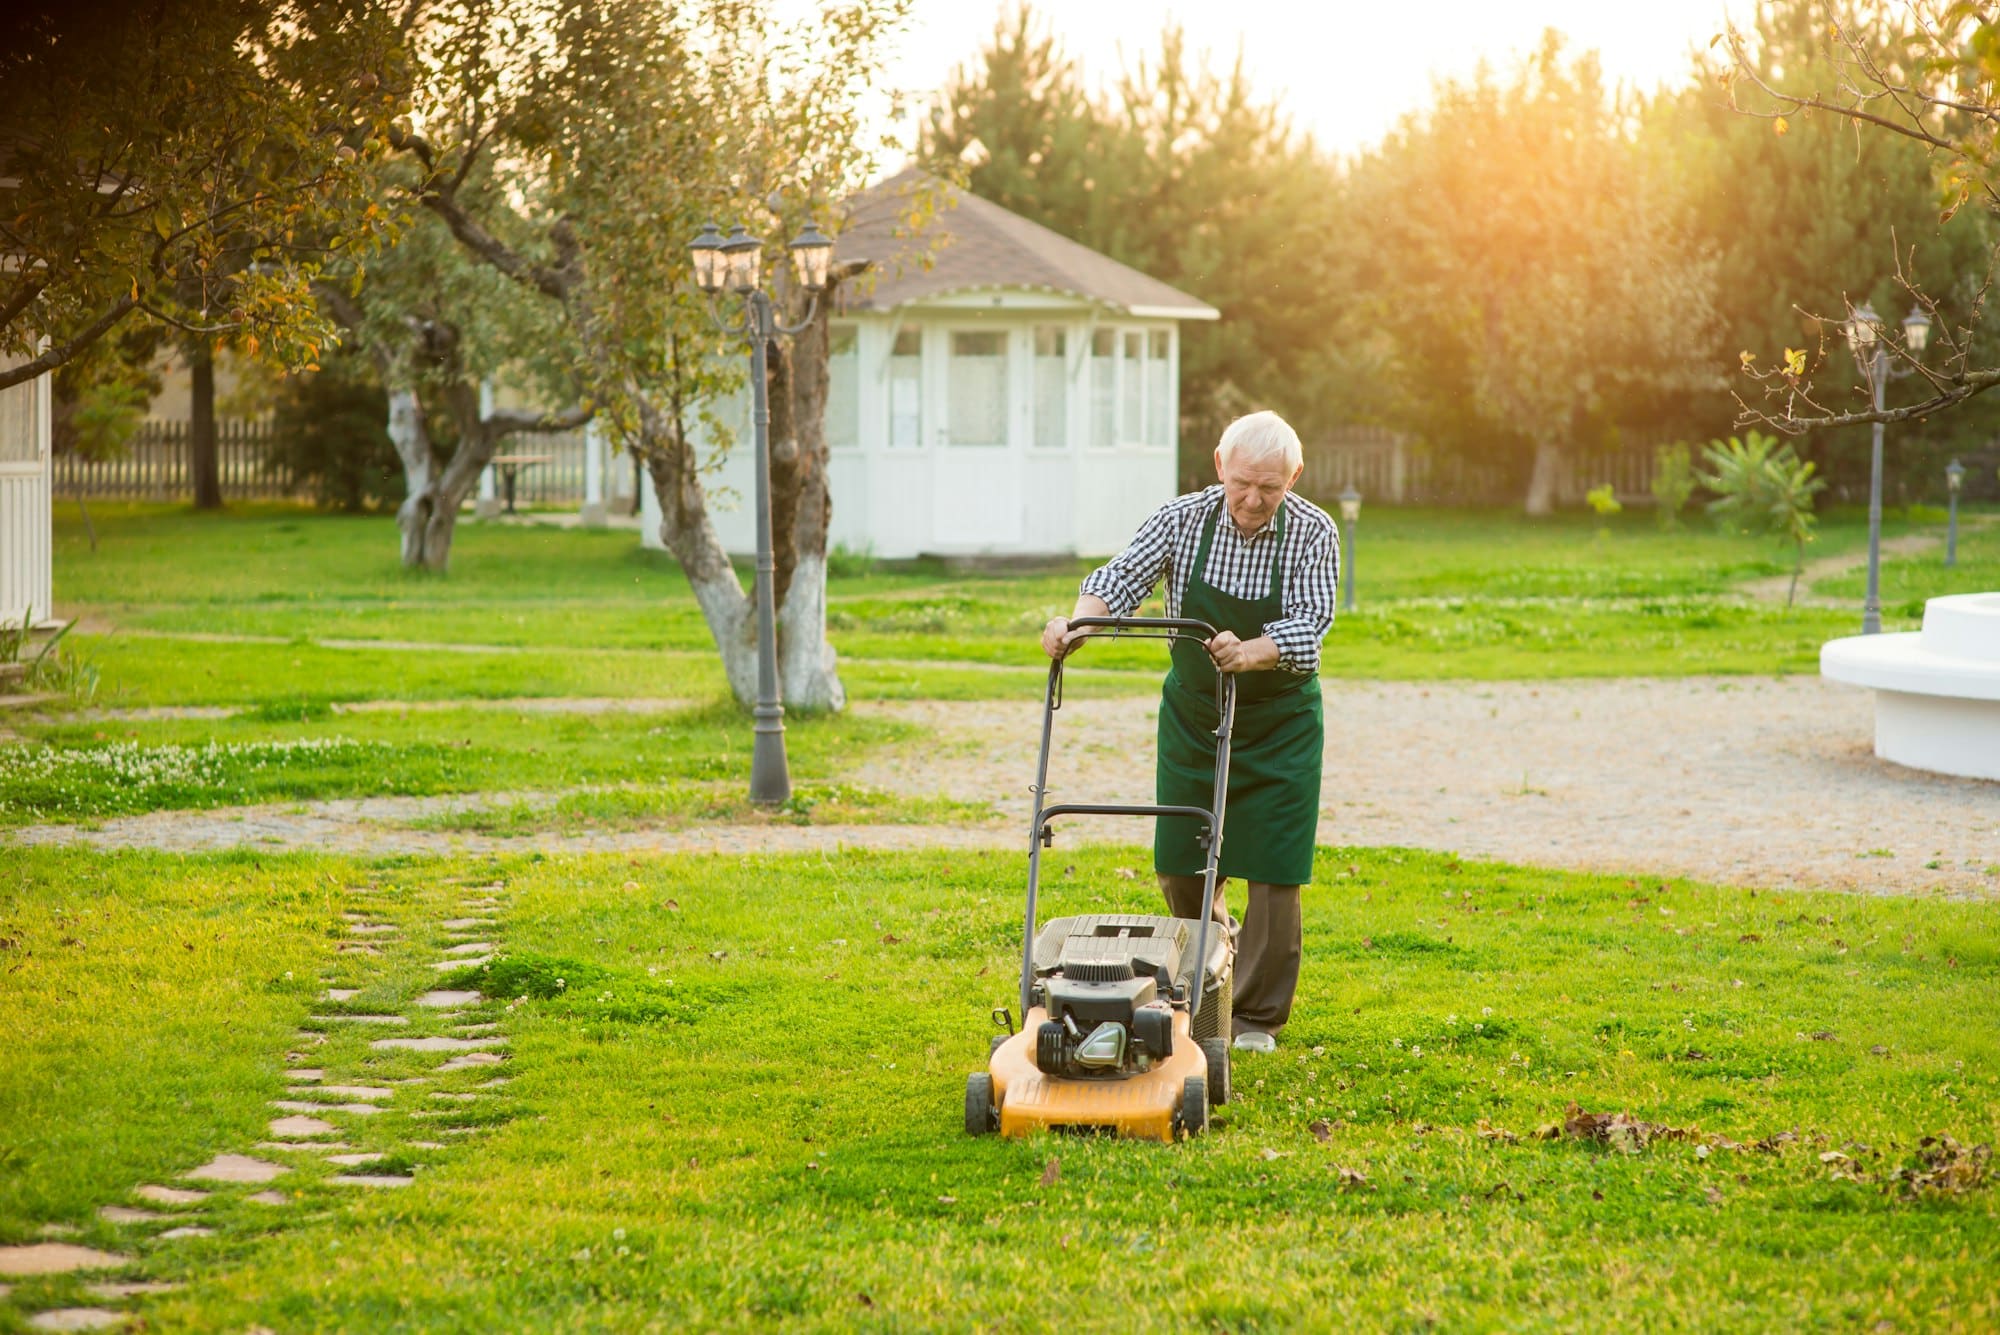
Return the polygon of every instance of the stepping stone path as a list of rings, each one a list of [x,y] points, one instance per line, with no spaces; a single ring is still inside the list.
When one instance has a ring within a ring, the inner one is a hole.
[[[300,1169],[292,1190],[264,1189],[233,1197],[278,1210],[322,1188],[394,1188],[414,1185],[415,1174],[364,1171],[393,1157],[387,1150],[349,1145],[331,1115],[368,1119],[385,1112],[396,1126],[396,1087],[503,1063],[507,1040],[493,1023],[473,1014],[456,1036],[433,1031],[459,1018],[462,1008],[485,1006],[489,999],[476,990],[430,989],[411,999],[406,1014],[311,1014],[284,1058],[288,1097],[270,1102],[275,1115],[256,1151],[296,1156],[291,1164],[225,1151],[182,1175],[187,1181],[220,1184],[216,1191],[188,1186],[138,1185],[130,1197],[141,1204],[106,1203],[95,1212],[101,1223],[132,1230],[168,1225],[150,1236],[157,1244],[214,1237],[227,1223],[184,1210],[245,1186],[263,1186]],[[402,958],[418,948],[397,918],[410,902],[369,885],[347,887],[352,906],[341,913],[347,938],[336,945],[337,964],[321,976],[324,1003],[345,1004],[368,990],[355,971],[379,972],[386,949]],[[498,883],[485,883],[457,900],[460,916],[441,921],[449,942],[432,968],[443,972],[487,963],[497,952]],[[58,1239],[22,1246],[0,1247],[0,1279],[129,1269],[137,1258]],[[430,1032],[368,1041],[365,1051],[446,1056],[427,1076],[376,1075],[377,1083],[326,1083],[331,1070],[351,1081],[366,1069],[355,1059],[362,1026],[407,1027],[413,1024]],[[65,1331],[115,1329],[140,1320],[141,1313],[117,1307],[56,1307],[23,1315],[29,1330]],[[109,1305],[177,1290],[179,1284],[137,1278],[85,1285],[89,1297]],[[411,1150],[449,1152],[489,1126],[439,1126],[442,1138],[405,1141]],[[469,1089],[429,1091],[433,1102],[471,1105],[497,1096],[503,1076]],[[444,1109],[412,1108],[400,1112],[414,1132],[417,1119],[460,1116]],[[44,1228],[51,1239],[78,1231],[64,1223]],[[326,1048],[317,1065],[305,1065],[312,1048]],[[0,1303],[11,1299],[11,1286],[0,1282]],[[345,1171],[325,1175],[317,1163]]]

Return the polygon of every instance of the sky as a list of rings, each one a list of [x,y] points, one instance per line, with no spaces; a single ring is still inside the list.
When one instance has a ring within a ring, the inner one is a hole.
[[[1324,148],[1343,155],[1373,146],[1404,113],[1426,106],[1434,78],[1470,76],[1482,59],[1503,70],[1534,47],[1551,26],[1567,34],[1572,50],[1597,49],[1608,79],[1646,89],[1685,79],[1691,50],[1705,47],[1729,15],[1744,23],[1751,13],[1751,0],[1429,0],[1425,3],[1273,0],[1043,0],[1034,7],[1094,82],[1105,82],[1157,47],[1158,35],[1171,17],[1183,26],[1194,50],[1207,49],[1219,64],[1232,60],[1240,43],[1249,70]],[[916,0],[914,22],[884,82],[914,95],[936,89],[954,66],[972,59],[990,37],[1001,8],[997,0]]]

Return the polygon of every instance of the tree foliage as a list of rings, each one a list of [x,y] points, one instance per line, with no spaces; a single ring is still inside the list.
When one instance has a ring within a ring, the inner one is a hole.
[[[0,153],[11,187],[0,192],[0,249],[15,257],[0,274],[0,351],[22,360],[0,373],[0,388],[61,366],[121,325],[153,325],[208,339],[230,339],[246,351],[297,367],[313,363],[329,334],[305,288],[329,255],[363,249],[391,229],[364,168],[385,146],[384,131],[405,104],[395,91],[396,28],[387,6],[327,0],[251,0],[195,5],[79,1],[9,7],[0,27]]]
[[[1815,528],[1814,497],[1826,484],[1815,476],[1815,465],[1800,458],[1793,445],[1753,430],[1743,437],[1712,441],[1703,451],[1709,470],[1698,475],[1703,486],[1716,494],[1706,508],[1719,524],[1741,534],[1771,534],[1792,545],[1795,557],[1787,605],[1792,604],[1803,565],[1803,551]]]

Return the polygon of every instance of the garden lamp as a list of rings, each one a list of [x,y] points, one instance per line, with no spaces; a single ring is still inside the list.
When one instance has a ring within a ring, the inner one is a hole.
[[[750,235],[741,224],[736,224],[719,248],[725,267],[724,279],[728,289],[739,294],[748,294],[760,286],[762,241]]]
[[[815,224],[808,222],[804,230],[788,245],[798,283],[806,292],[816,294],[824,290],[828,282],[834,242],[818,230]]]
[[[1919,306],[1914,306],[1902,322],[1907,347],[1911,352],[1920,353],[1926,349],[1931,319]]]
[[[780,336],[796,335],[811,325],[830,275],[834,242],[810,222],[788,247],[796,278],[811,299],[803,319],[792,325],[779,321],[772,297],[760,289],[762,241],[736,223],[724,237],[715,222],[708,222],[688,245],[698,288],[711,299],[711,315],[722,334],[748,341],[750,362],[748,380],[755,437],[756,576],[754,598],[758,655],[749,799],[754,803],[773,804],[788,801],[792,791],[784,738],[784,715],[776,664],[775,563],[772,527],[767,352]],[[714,300],[727,290],[744,298],[740,320],[725,323],[716,312]]]
[[[1864,302],[1859,308],[1850,308],[1850,318],[1845,322],[1844,330],[1851,349],[1857,357],[1866,357],[1871,351],[1879,336],[1880,318],[1870,303]]]
[[[711,295],[720,292],[724,286],[723,259],[722,254],[723,240],[716,224],[712,220],[704,225],[698,235],[689,245],[696,281],[701,291]]]

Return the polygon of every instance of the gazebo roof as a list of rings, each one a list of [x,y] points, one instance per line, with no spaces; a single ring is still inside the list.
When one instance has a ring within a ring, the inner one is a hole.
[[[1218,310],[1158,280],[993,203],[913,167],[850,197],[848,219],[836,242],[836,261],[872,260],[872,285],[863,283],[844,301],[849,310],[884,311],[924,300],[974,291],[1005,289],[1051,292],[1090,301],[1134,317],[1217,320]],[[921,234],[909,235],[906,220],[915,194],[932,191],[938,208],[929,226]],[[927,268],[922,260],[927,249],[933,258]]]

